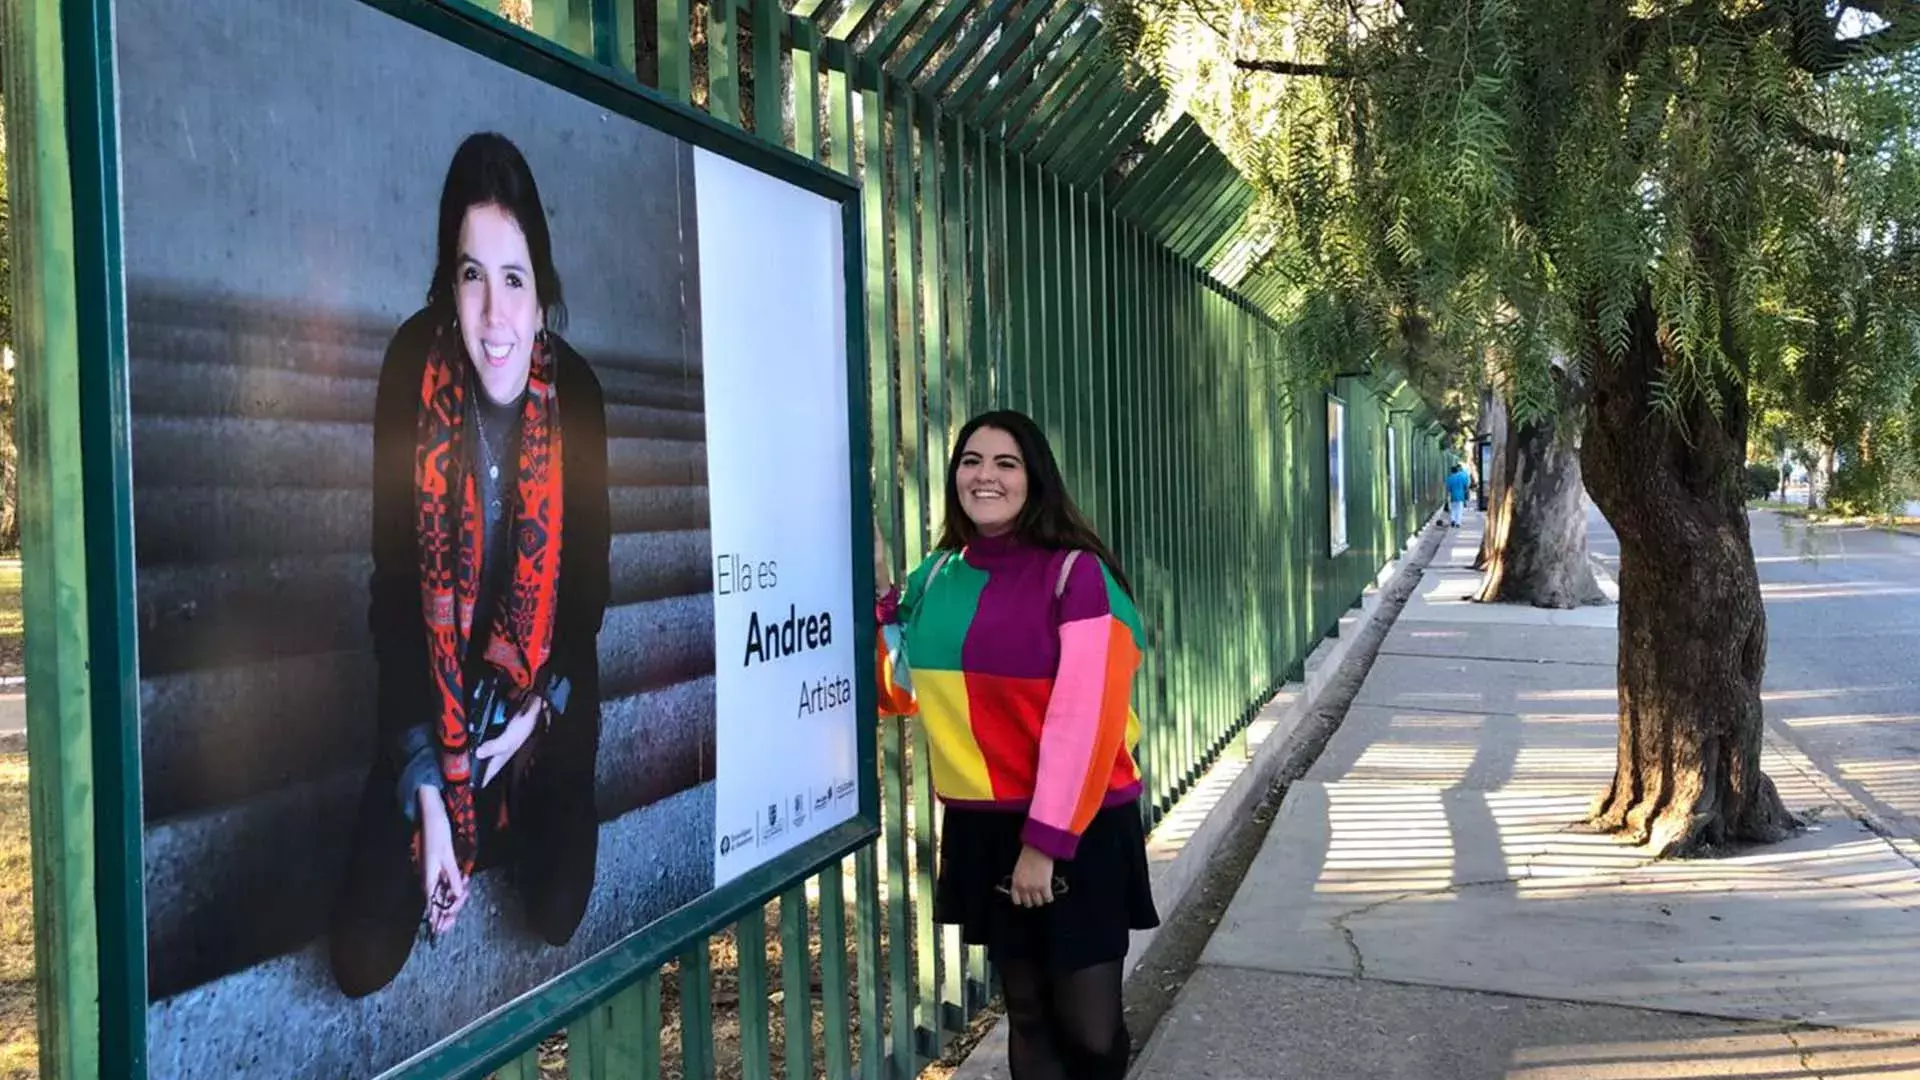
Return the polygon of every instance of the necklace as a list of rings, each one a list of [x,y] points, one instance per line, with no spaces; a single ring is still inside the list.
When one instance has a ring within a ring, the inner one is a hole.
[[[484,403],[475,401],[474,413],[479,430],[481,449],[487,468],[489,480],[498,480],[499,468],[494,456],[493,445],[487,434],[485,418],[486,408]]]

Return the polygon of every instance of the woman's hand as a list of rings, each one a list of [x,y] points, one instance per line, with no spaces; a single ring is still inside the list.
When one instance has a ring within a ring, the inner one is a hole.
[[[417,790],[422,834],[421,857],[422,882],[430,931],[436,938],[450,930],[467,897],[467,881],[461,873],[455,854],[446,809],[439,790],[431,786],[422,786]]]
[[[1015,906],[1031,908],[1045,906],[1053,901],[1053,881],[1054,859],[1031,846],[1023,846],[1012,875],[1011,894]]]
[[[504,771],[512,757],[530,737],[546,702],[536,695],[530,697],[499,737],[483,745],[474,755],[483,774],[479,786],[483,788]]]

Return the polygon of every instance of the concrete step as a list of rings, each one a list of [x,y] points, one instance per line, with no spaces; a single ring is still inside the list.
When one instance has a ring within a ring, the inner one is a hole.
[[[335,374],[214,362],[134,360],[130,378],[132,412],[138,416],[184,418],[226,417],[289,422],[338,422],[372,426],[379,372]],[[697,380],[690,386],[676,376],[609,369],[602,378],[608,429],[613,437],[647,437],[699,442],[704,440],[703,398]]]
[[[155,675],[231,664],[239,660],[373,647],[367,623],[372,557],[357,553],[233,559],[219,562],[143,566],[138,584],[143,671]],[[610,543],[611,603],[620,606],[710,593],[712,569],[707,532],[631,533],[614,537]]]
[[[365,486],[340,489],[183,486],[145,491],[135,504],[136,559],[141,568],[201,564],[258,557],[335,555],[367,552],[372,493]],[[707,488],[696,485],[672,487],[618,487],[608,492],[615,540],[626,534],[704,532],[708,515]]]
[[[249,663],[236,647],[250,634],[271,635],[274,604],[263,600],[249,612],[250,620],[230,620],[225,635],[206,634],[166,658],[182,662],[204,657],[217,663],[180,665],[163,675],[155,664],[142,681],[142,739],[147,813],[157,818],[207,809],[308,777],[372,760],[376,685],[375,668],[365,630],[364,599],[335,616],[341,648],[303,636],[298,650],[253,652]],[[610,609],[599,639],[603,701],[608,702],[711,677],[715,669],[711,595],[701,593],[629,604]],[[142,630],[142,643],[158,652],[187,637],[162,624],[157,631]],[[283,607],[281,626],[311,627],[325,612]],[[363,578],[349,583],[364,597]],[[300,619],[285,619],[287,610],[303,611]]]
[[[163,283],[129,282],[129,338],[138,350],[135,362],[193,365],[219,362],[258,371],[275,370],[376,379],[393,335],[412,312],[377,313],[245,299],[211,299],[201,293],[177,294]],[[628,400],[620,394],[646,384],[683,395],[692,392],[692,408],[699,409],[700,367],[678,355],[649,355],[607,349],[569,339],[598,374],[611,402]]]
[[[329,906],[338,890],[367,769],[366,762],[285,776],[288,767],[303,765],[261,730],[251,745],[227,745],[206,756],[149,762],[148,775],[170,781],[148,795],[149,815],[144,844],[151,992],[161,997],[215,979],[294,948],[324,932]],[[596,805],[602,820],[618,819],[712,781],[715,775],[714,680],[709,676],[611,700],[603,705],[600,749],[596,763]],[[216,790],[236,786],[229,769],[256,770],[265,762],[277,767],[279,783],[251,797],[220,802],[203,811],[162,818],[153,813],[156,801],[202,793],[178,790],[188,782]],[[371,751],[371,732],[356,737]]]
[[[567,947],[551,948],[523,930],[516,895],[493,874],[481,874],[456,929],[433,945],[419,944],[392,985],[357,1002],[342,997],[332,980],[324,940],[314,940],[207,984],[158,999],[149,1011],[149,1071],[154,1077],[236,1080],[330,1080],[377,1075],[526,991],[611,946],[639,927],[703,896],[712,887],[713,786],[708,782],[602,825],[596,887],[581,927]]]
[[[370,487],[373,449],[369,425],[350,422],[135,415],[132,426],[133,468],[136,489],[163,487],[199,487],[356,489]],[[641,437],[609,437],[607,450],[609,487],[705,485],[706,455],[704,443]]]

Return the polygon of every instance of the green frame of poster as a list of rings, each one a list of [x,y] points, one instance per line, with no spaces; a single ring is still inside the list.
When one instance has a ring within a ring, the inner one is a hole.
[[[72,370],[45,365],[50,383],[27,377],[25,414],[49,425],[26,432],[31,473],[23,508],[29,617],[36,627],[27,668],[35,687],[59,687],[32,727],[60,741],[44,753],[29,747],[36,764],[56,757],[66,806],[35,820],[59,820],[63,894],[42,924],[60,977],[53,1001],[68,1076],[145,1077],[147,994],[130,422],[111,0],[61,0],[57,22],[44,3],[7,28],[34,52],[25,92],[8,100],[40,103],[24,134],[40,146],[31,174],[44,190],[58,188],[58,152],[66,154],[67,199],[30,200],[27,216],[42,256],[66,249],[68,265],[44,265],[33,283],[43,357],[68,344],[79,362]],[[621,115],[840,204],[843,230],[851,536],[867,537],[872,522],[867,393],[865,250],[859,185],[830,169],[657,94],[614,67],[583,57],[463,0],[359,0],[464,48]],[[637,931],[617,944],[388,1072],[391,1077],[440,1077],[478,1072],[515,1059],[568,1019],[607,1001],[696,941],[871,843],[879,833],[878,751],[873,727],[859,724],[856,816]],[[873,588],[873,566],[849,551],[855,612],[864,610]],[[854,656],[873,656],[875,630],[870,620],[855,620]],[[871,680],[855,679],[855,715],[872,715],[876,692]],[[65,95],[64,117],[55,108],[55,78]],[[85,1031],[96,1023],[99,1041],[88,1047]],[[89,893],[96,913],[90,921],[82,910]],[[54,640],[37,632],[58,626]]]

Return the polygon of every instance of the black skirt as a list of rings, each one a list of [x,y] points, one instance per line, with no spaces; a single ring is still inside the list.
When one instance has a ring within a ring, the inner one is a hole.
[[[1159,926],[1150,886],[1145,835],[1137,802],[1101,809],[1082,835],[1073,860],[1055,862],[1055,877],[1065,882],[1066,892],[1040,908],[1020,908],[998,887],[1009,879],[1023,846],[1021,833],[1026,817],[1020,812],[946,808],[942,825],[934,914],[936,922],[959,925],[964,943],[986,946],[994,963],[1010,960],[1038,961],[1051,971],[1067,972],[1125,958],[1131,932]]]

